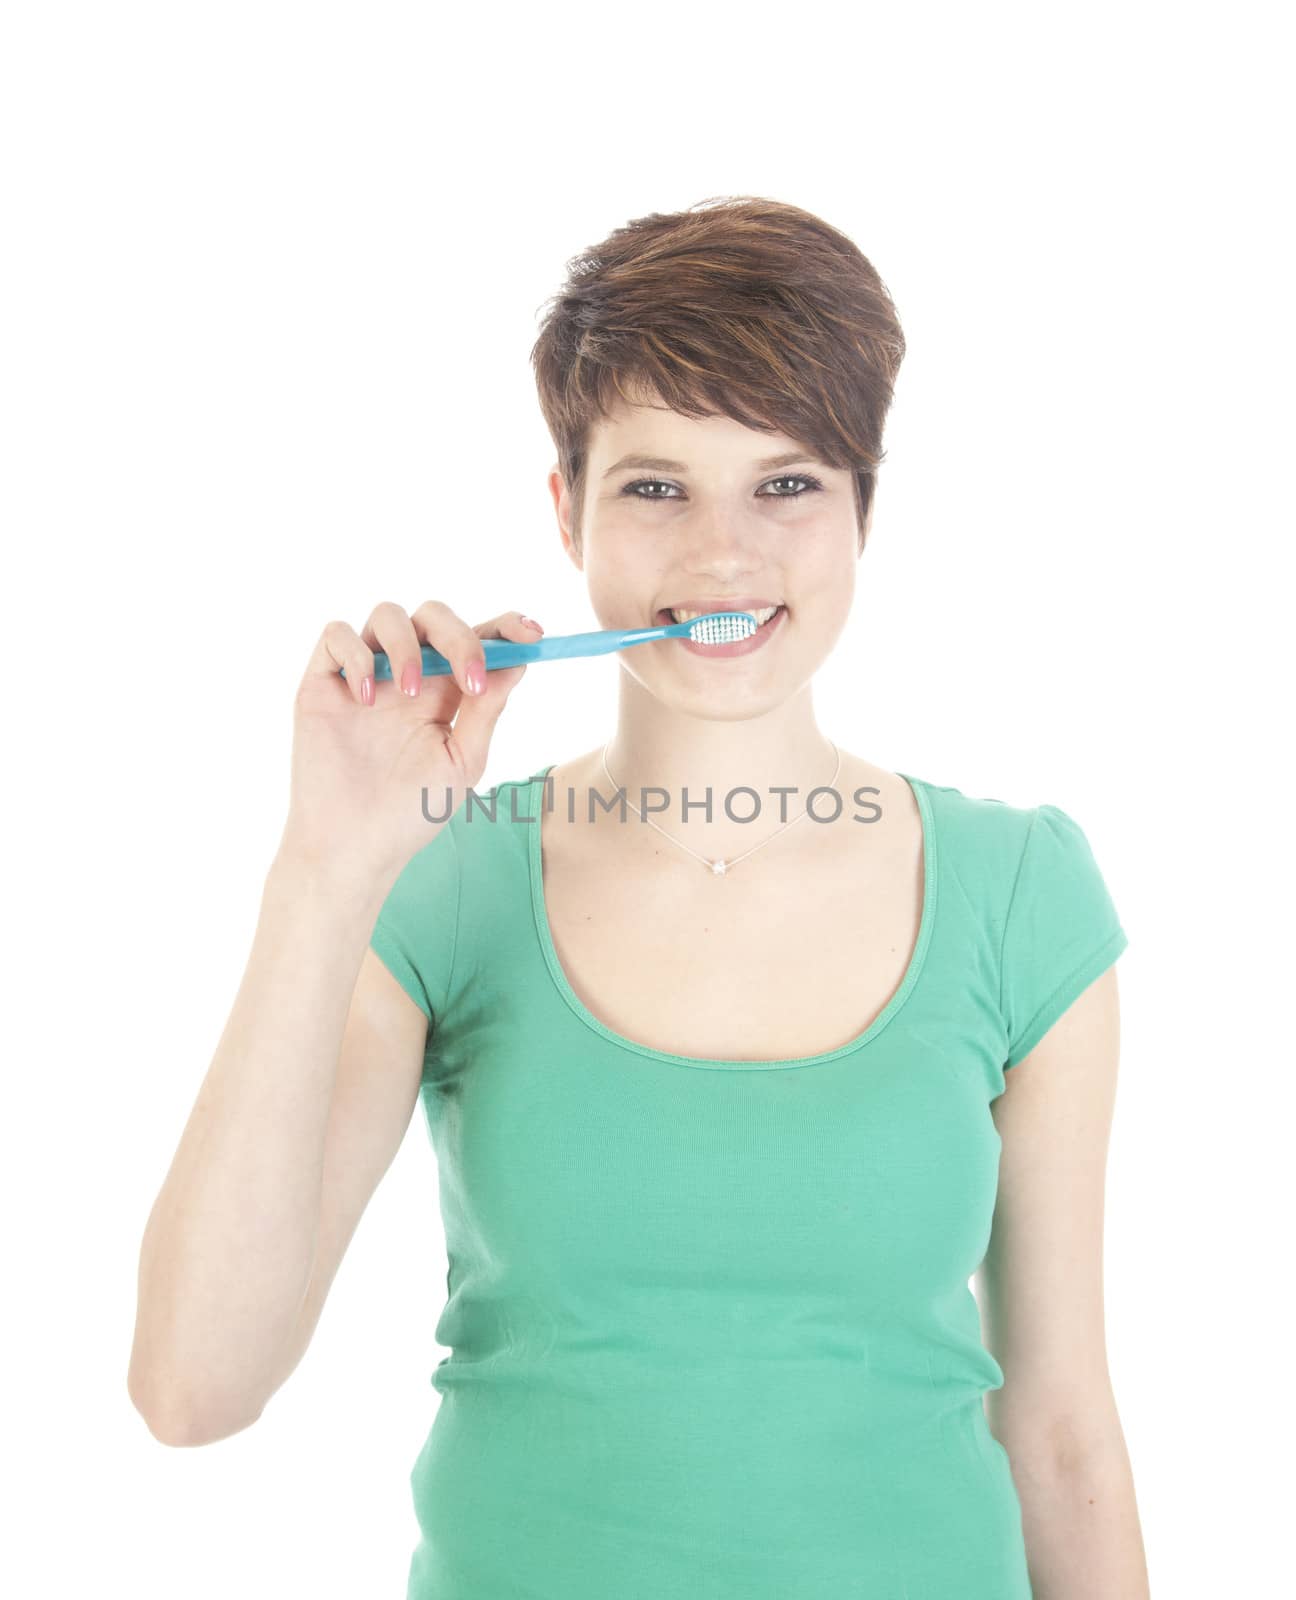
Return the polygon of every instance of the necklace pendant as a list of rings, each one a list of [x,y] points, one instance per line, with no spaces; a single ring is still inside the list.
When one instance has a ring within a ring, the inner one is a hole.
[[[711,862],[711,869],[714,875],[724,875],[727,869],[727,864],[725,860],[721,859],[716,859]]]

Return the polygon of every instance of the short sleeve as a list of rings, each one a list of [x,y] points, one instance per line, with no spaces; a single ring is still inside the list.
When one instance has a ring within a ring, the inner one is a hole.
[[[370,939],[370,946],[435,1027],[446,1008],[451,990],[459,919],[460,874],[459,851],[452,820],[408,861],[380,908]]]
[[[1021,1061],[1088,986],[1118,958],[1128,941],[1088,841],[1078,824],[1058,807],[1042,803],[1032,813],[1006,917],[1001,962],[1001,1009],[1008,1037],[1007,1069]]]

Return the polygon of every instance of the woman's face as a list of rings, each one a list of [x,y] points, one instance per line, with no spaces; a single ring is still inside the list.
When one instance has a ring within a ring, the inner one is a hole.
[[[657,697],[686,708],[760,713],[799,692],[830,653],[848,618],[860,541],[851,472],[828,467],[783,434],[759,432],[726,417],[689,418],[656,404],[618,402],[614,415],[595,429],[590,445],[580,552],[571,541],[570,499],[557,469],[549,477],[568,554],[587,579],[591,601],[602,628],[648,628],[673,621],[667,607],[695,612],[780,606],[778,613],[760,629],[757,647],[723,659],[665,640],[634,646],[620,655],[621,664]]]

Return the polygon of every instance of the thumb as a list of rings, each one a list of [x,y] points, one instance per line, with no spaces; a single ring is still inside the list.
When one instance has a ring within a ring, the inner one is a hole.
[[[453,728],[453,734],[468,772],[479,776],[485,769],[491,740],[495,727],[512,691],[525,674],[527,668],[523,665],[486,672],[486,689],[479,695],[463,694]]]

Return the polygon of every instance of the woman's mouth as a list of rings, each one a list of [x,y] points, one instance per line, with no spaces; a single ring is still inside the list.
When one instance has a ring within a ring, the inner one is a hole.
[[[782,625],[787,609],[785,604],[779,603],[770,614],[768,607],[754,608],[735,606],[713,609],[748,610],[758,619],[764,617],[754,633],[741,640],[719,645],[700,643],[687,637],[673,641],[691,653],[714,659],[726,659],[746,655],[761,648]],[[694,612],[692,608],[680,608],[679,613],[670,608],[662,608],[655,614],[658,625],[670,625],[682,620],[692,620],[694,616],[708,615],[703,611]]]

